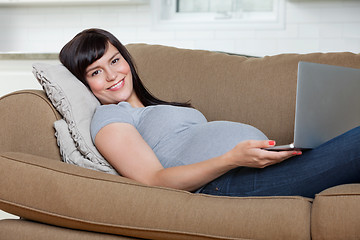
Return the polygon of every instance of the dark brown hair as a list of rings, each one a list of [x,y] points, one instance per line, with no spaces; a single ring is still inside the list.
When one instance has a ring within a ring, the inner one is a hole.
[[[86,68],[91,64],[102,57],[105,53],[108,47],[109,43],[119,50],[120,54],[122,55],[129,65],[131,70],[133,81],[133,88],[137,96],[144,106],[157,105],[161,104],[178,106],[191,107],[189,103],[168,102],[159,99],[154,96],[146,89],[138,75],[130,54],[121,42],[111,33],[105,30],[92,28],[83,31],[79,33],[69,42],[61,50],[59,57],[62,64],[86,86],[90,89],[85,77],[86,73]]]

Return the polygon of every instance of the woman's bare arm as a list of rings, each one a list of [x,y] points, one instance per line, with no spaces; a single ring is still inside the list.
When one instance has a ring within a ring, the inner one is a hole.
[[[294,155],[294,152],[272,152],[260,149],[270,146],[268,141],[247,141],[239,143],[235,148],[224,155],[193,164],[169,168],[164,169],[160,162],[153,151],[138,132],[134,126],[126,123],[112,123],[101,129],[96,136],[95,144],[101,153],[116,170],[122,175],[129,178],[148,185],[161,186],[190,191],[193,191],[222,175],[228,171],[236,167],[241,166],[262,168],[282,161]]]

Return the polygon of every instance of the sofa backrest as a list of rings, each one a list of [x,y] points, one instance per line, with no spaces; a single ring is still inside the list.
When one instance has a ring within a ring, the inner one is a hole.
[[[248,123],[262,130],[269,138],[277,140],[278,144],[289,143],[293,137],[297,65],[299,60],[360,68],[360,54],[344,53],[285,54],[260,58],[249,58],[221,53],[207,51],[179,49],[170,47],[140,44],[131,44],[126,46],[134,58],[140,76],[149,90],[158,97],[165,100],[178,101],[185,101],[190,100],[194,107],[204,113],[208,120],[227,120]],[[54,133],[53,123],[61,117],[51,104],[43,91],[35,90],[24,90],[0,98],[0,152],[14,151],[33,154],[57,160],[61,160]]]
[[[198,50],[187,50],[170,47],[141,44],[131,44],[127,46],[137,66],[139,74],[147,88],[156,96],[164,100],[179,101],[185,101],[190,100],[194,107],[198,109],[210,120],[227,120],[251,124],[261,130],[270,138],[276,140],[278,144],[289,143],[293,138],[296,93],[297,65],[300,60],[305,61],[360,68],[360,54],[340,53],[284,54],[259,58],[251,58],[214,52]]]

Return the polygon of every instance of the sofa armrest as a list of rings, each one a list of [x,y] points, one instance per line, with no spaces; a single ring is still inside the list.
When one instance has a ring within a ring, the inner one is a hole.
[[[3,185],[0,189],[0,208],[5,211],[31,220],[69,228],[122,235],[141,238],[160,239],[276,239],[310,239],[310,217],[311,199],[299,197],[263,197],[243,198],[210,196],[165,188],[146,186],[122,177],[86,169],[41,157],[22,153],[0,153],[0,181]]]
[[[360,233],[360,184],[347,184],[330,188],[316,195],[313,205],[311,219],[312,239],[316,240],[321,239],[359,239]]]
[[[9,152],[11,151],[27,153],[45,157],[60,161],[61,159],[59,149],[56,143],[55,133],[53,125],[55,121],[62,118],[49,101],[45,94],[45,92],[41,90],[22,90],[5,95],[0,98],[0,152]]]

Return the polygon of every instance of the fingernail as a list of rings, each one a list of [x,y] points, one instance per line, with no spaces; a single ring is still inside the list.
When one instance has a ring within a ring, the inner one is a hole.
[[[275,141],[274,140],[270,140],[269,143],[269,145],[274,146],[275,145]]]

